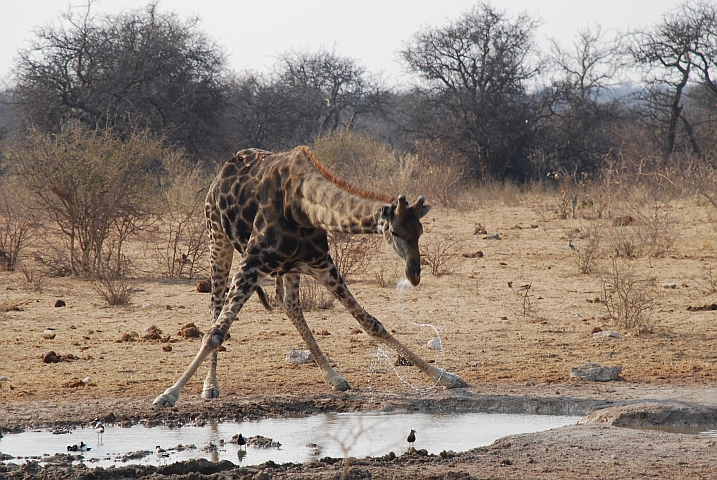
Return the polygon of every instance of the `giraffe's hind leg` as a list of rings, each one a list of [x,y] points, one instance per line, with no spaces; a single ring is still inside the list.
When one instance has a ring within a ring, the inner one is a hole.
[[[339,300],[369,335],[383,342],[402,355],[435,382],[445,388],[454,388],[467,387],[468,385],[460,376],[432,366],[393,337],[376,318],[369,314],[356,300],[346,286],[335,265],[331,263],[327,268],[316,270],[313,275],[325,285]]]
[[[299,298],[300,274],[286,274],[281,277],[282,283],[282,287],[283,309],[299,332],[320,369],[323,378],[334,390],[341,391],[350,390],[350,384],[332,368],[327,358],[320,349],[305,320],[300,305]]]
[[[226,289],[233,259],[234,247],[220,229],[218,224],[210,219],[209,226],[211,234],[209,245],[211,280],[212,295],[211,300],[211,324],[214,325],[219,317],[226,300]],[[217,399],[220,395],[217,377],[218,351],[214,349],[209,358],[209,369],[202,388],[201,399]]]

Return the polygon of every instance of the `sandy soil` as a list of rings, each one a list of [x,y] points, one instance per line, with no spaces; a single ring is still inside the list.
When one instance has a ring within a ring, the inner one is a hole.
[[[159,474],[196,475],[238,478],[335,478],[344,469],[352,478],[717,478],[714,438],[616,427],[620,425],[717,425],[717,311],[687,309],[716,303],[717,233],[712,207],[687,201],[671,206],[668,216],[675,242],[664,257],[627,261],[635,276],[650,285],[652,333],[616,327],[607,316],[602,281],[610,273],[610,255],[620,237],[635,238],[644,226],[612,227],[611,218],[626,213],[615,210],[602,223],[585,211],[575,220],[557,220],[541,198],[516,201],[515,207],[493,206],[461,211],[434,208],[425,219],[424,251],[446,245],[447,273],[435,277],[426,265],[421,286],[398,293],[394,287],[400,278],[399,259],[382,247],[364,273],[348,279],[356,298],[404,343],[425,358],[461,376],[471,387],[452,391],[437,390],[411,367],[394,367],[395,354],[382,351],[340,306],[305,313],[320,345],[354,389],[344,395],[330,392],[314,365],[286,365],[285,352],[304,346],[289,321],[277,310],[267,313],[255,297],[243,309],[220,356],[219,376],[222,398],[211,403],[197,399],[205,372],[200,370],[186,387],[175,409],[152,409],[152,399],[173,383],[198,350],[200,339],[179,337],[179,328],[193,321],[202,332],[207,330],[209,294],[197,293],[194,281],[137,280],[130,307],[107,307],[89,282],[66,278],[43,278],[40,291],[29,288],[22,273],[0,272],[0,378],[0,431],[7,432],[40,425],[83,424],[98,416],[108,422],[174,422],[192,418],[255,418],[268,415],[357,410],[469,410],[593,415],[583,424],[541,433],[503,438],[489,447],[458,454],[424,455],[419,449],[391,458],[355,460],[348,468],[340,459],[301,465],[245,467],[197,462],[174,467],[133,467],[112,473],[117,478],[138,478]],[[0,465],[0,476],[79,479],[87,473],[82,467],[28,465],[18,468]],[[568,247],[569,238],[582,253],[588,248],[588,232],[599,227],[605,231],[596,274],[578,274],[578,254]],[[570,378],[570,369],[588,362],[622,367],[621,381],[600,383]],[[430,351],[425,344],[439,332],[445,351]],[[141,339],[151,325],[159,329],[164,341]],[[43,363],[40,357],[52,350],[64,359],[58,363]],[[619,338],[593,337],[595,329],[619,331]],[[53,340],[41,337],[47,327],[56,330]],[[474,234],[479,223],[488,233]],[[483,238],[497,232],[501,240]],[[58,298],[67,306],[54,307]]]

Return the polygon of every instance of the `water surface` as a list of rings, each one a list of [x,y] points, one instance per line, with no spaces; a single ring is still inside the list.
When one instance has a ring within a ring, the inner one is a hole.
[[[59,435],[43,430],[7,435],[0,440],[0,452],[18,457],[11,462],[22,462],[29,458],[68,453],[65,447],[83,442],[92,449],[81,456],[88,466],[121,465],[123,456],[135,451],[152,451],[152,454],[125,462],[137,464],[157,464],[199,458],[215,461],[226,460],[243,465],[257,465],[272,459],[275,463],[304,462],[324,457],[347,457],[381,456],[393,451],[399,456],[409,447],[406,438],[412,428],[416,431],[415,449],[425,449],[434,455],[446,450],[459,452],[491,444],[497,439],[507,435],[542,431],[576,423],[580,417],[569,416],[468,413],[418,413],[404,414],[347,413],[315,415],[307,417],[266,419],[257,421],[213,423],[202,426],[186,426],[175,428],[160,426],[148,428],[138,424],[129,428],[106,425],[106,430],[100,443],[93,428],[81,428]],[[244,455],[238,456],[238,446],[229,442],[232,436],[239,433],[248,438],[259,435],[281,443],[281,447],[264,449],[248,446]],[[170,457],[161,460],[153,453],[157,444],[168,451]],[[217,447],[212,452],[204,449],[211,444]],[[179,445],[186,447],[192,445],[196,447],[177,451]]]

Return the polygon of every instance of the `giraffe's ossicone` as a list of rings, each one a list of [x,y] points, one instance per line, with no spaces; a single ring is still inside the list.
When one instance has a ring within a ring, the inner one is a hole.
[[[278,154],[256,149],[243,150],[227,161],[211,186],[207,196],[205,211],[210,238],[211,298],[212,327],[204,336],[199,352],[176,383],[155,399],[154,404],[160,406],[174,406],[184,386],[205,359],[210,356],[210,370],[205,380],[202,397],[208,399],[220,396],[216,375],[217,350],[223,342],[233,321],[248,298],[256,291],[268,308],[268,301],[258,284],[266,275],[276,278],[277,301],[302,336],[320,369],[323,378],[337,391],[349,390],[350,386],[331,366],[322,352],[305,321],[299,302],[300,274],[310,275],[325,286],[350,312],[368,334],[382,341],[405,357],[433,380],[446,388],[465,387],[466,383],[458,376],[430,365],[395,339],[378,320],[365,311],[348,289],[329,253],[327,231],[337,231],[358,234],[382,234],[405,263],[405,275],[411,284],[419,285],[421,270],[418,241],[423,231],[420,220],[430,209],[422,195],[411,205],[404,195],[393,197],[360,190],[331,175],[313,156],[307,147],[299,147],[292,151]],[[234,249],[243,255],[230,283],[229,278]]]

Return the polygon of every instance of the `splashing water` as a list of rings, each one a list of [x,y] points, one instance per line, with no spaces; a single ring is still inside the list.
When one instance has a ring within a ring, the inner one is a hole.
[[[398,296],[401,297],[404,292],[408,289],[410,288],[414,288],[408,280],[404,278],[397,282],[396,288]]]
[[[403,376],[393,363],[388,352],[377,346],[377,350],[369,367],[368,376],[369,401],[373,401],[372,378],[377,369],[378,363],[385,363],[393,372],[400,381],[415,391],[420,394],[426,394],[430,392],[438,386],[441,379],[440,377],[429,386],[420,386],[411,381]],[[438,358],[434,361],[437,367],[439,363],[439,357],[442,361],[445,355],[443,347],[443,342],[440,336],[439,331],[434,325],[427,323],[417,323],[405,316],[410,313],[409,308],[403,304],[404,293],[408,290],[414,288],[408,280],[404,278],[397,282],[396,286],[398,310],[398,317],[403,320],[417,327],[427,327],[432,329],[438,339],[438,343],[441,347],[438,352]]]

